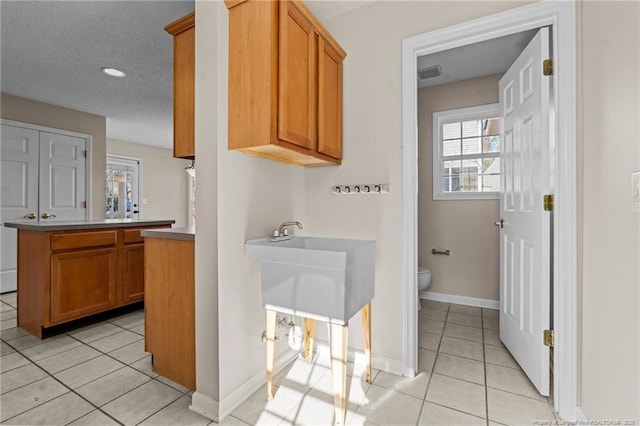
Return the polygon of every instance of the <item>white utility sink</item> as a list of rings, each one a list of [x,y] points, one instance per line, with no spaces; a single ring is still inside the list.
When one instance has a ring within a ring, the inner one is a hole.
[[[338,324],[346,324],[353,315],[374,297],[375,241],[365,240],[305,237],[292,237],[287,241],[271,242],[269,237],[246,241],[246,252],[248,257],[260,261],[262,277],[262,304],[267,309],[293,314]]]

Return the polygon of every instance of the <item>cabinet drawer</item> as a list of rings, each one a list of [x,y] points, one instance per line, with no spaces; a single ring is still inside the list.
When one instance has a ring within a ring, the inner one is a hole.
[[[144,238],[140,235],[141,229],[125,229],[124,232],[124,244],[140,243],[144,241]]]
[[[51,250],[55,251],[80,248],[96,247],[103,246],[115,245],[117,241],[117,231],[99,231],[97,232],[87,232],[67,234],[56,234],[51,236]]]

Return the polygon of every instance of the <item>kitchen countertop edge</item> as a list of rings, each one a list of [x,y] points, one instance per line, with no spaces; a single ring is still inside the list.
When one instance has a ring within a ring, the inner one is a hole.
[[[132,219],[104,219],[102,220],[70,221],[50,222],[43,223],[41,222],[23,222],[19,221],[11,222],[5,222],[3,226],[20,230],[39,231],[41,232],[54,231],[88,229],[113,228],[121,228],[141,226],[172,225],[176,220]]]
[[[173,228],[159,229],[141,230],[141,236],[147,238],[154,238],[169,239],[187,241],[195,241],[195,228],[191,226],[192,227],[183,227]]]

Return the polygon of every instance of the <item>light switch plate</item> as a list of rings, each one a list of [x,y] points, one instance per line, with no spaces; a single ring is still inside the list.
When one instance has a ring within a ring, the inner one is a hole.
[[[640,171],[635,171],[637,172],[632,173],[632,211],[640,213]]]

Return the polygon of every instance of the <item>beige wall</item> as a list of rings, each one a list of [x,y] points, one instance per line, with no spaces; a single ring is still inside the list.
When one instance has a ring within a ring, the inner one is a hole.
[[[188,176],[184,168],[189,165],[190,161],[174,158],[172,150],[107,138],[107,154],[140,158],[142,162],[142,198],[147,199],[147,204],[142,206],[142,219],[171,219],[175,220],[174,226],[186,226],[188,222],[187,218],[188,190]]]
[[[499,233],[493,223],[499,219],[499,200],[433,200],[432,113],[436,112],[498,102],[498,83],[501,74],[488,76],[418,90],[418,166],[419,170],[418,199],[418,265],[431,269],[432,281],[429,291],[499,301]],[[451,250],[451,256],[432,255],[432,248]]]
[[[106,167],[106,119],[103,117],[7,94],[0,93],[0,116],[5,119],[91,135],[92,139],[91,149],[92,153],[92,160],[91,164],[92,172],[91,200],[92,218],[101,219],[105,217],[106,199],[105,171]]]
[[[601,2],[583,1],[579,10],[581,29],[578,36],[581,80],[578,90],[581,107],[580,121],[583,183],[582,188],[583,231],[582,380],[582,404],[584,413],[591,419],[640,419],[640,214],[631,211],[631,173],[640,170],[640,2]]]

